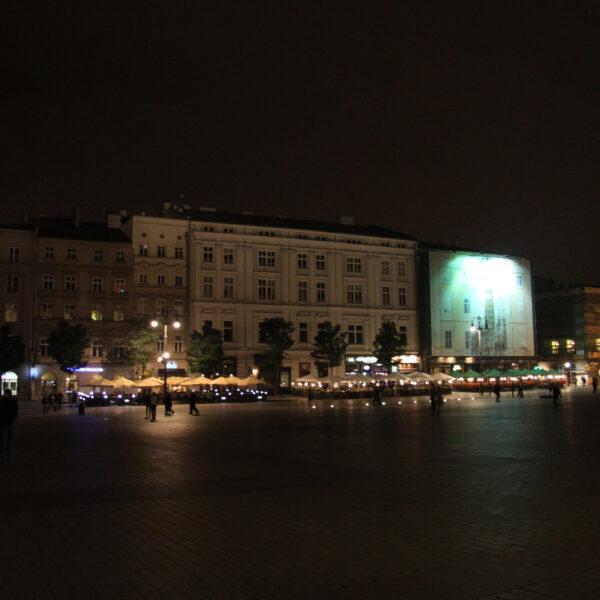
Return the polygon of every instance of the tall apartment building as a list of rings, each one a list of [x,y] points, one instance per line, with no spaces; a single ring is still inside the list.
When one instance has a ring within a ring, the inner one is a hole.
[[[416,240],[399,233],[378,227],[355,226],[351,223],[326,223],[284,218],[271,218],[245,214],[239,215],[167,205],[157,230],[167,231],[165,224],[180,220],[186,225],[188,237],[189,303],[188,332],[201,329],[206,322],[222,331],[229,371],[243,377],[259,366],[264,373],[260,358],[266,347],[259,338],[259,323],[269,317],[283,317],[294,325],[295,344],[288,352],[282,371],[282,383],[286,385],[299,376],[317,373],[316,365],[310,355],[319,324],[327,320],[340,325],[348,334],[349,343],[345,364],[339,368],[350,372],[366,368],[375,359],[372,355],[373,340],[383,320],[394,320],[405,338],[407,347],[399,367],[414,370],[418,364],[417,305],[415,263]],[[173,236],[184,235],[183,227],[173,224]],[[140,239],[133,233],[136,247]]]

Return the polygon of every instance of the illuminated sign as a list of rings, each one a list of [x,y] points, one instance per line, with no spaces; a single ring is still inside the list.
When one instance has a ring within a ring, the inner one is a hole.
[[[178,366],[177,362],[173,361],[168,361],[166,364],[166,368],[169,369],[177,369],[178,367]]]
[[[101,367],[82,367],[74,370],[76,371],[74,372],[88,372],[92,373],[97,372],[102,372],[105,370]]]

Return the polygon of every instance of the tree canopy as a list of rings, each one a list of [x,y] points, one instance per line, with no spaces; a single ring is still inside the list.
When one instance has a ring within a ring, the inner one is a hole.
[[[276,317],[263,320],[260,324],[260,340],[268,346],[265,356],[269,364],[274,367],[280,367],[285,355],[285,351],[289,349],[294,343],[291,335],[294,331],[293,324],[280,317]]]
[[[224,359],[223,340],[222,332],[205,323],[202,329],[202,333],[195,331],[191,333],[188,348],[188,353],[189,367],[192,372],[198,372],[208,377],[216,374],[222,372]]]
[[[17,370],[25,360],[25,346],[21,334],[10,334],[10,325],[7,324],[0,327],[0,376],[7,372]]]
[[[90,340],[85,329],[81,324],[71,325],[64,321],[60,321],[54,329],[49,333],[49,353],[58,364],[62,371],[67,372],[72,372],[88,364],[83,359],[85,351],[90,346]]]
[[[392,358],[401,353],[404,347],[404,339],[401,333],[397,331],[395,322],[391,321],[383,321],[373,343],[373,353],[386,369],[389,374],[392,364]]]
[[[127,334],[127,355],[136,367],[140,368],[142,377],[147,365],[157,354],[156,343],[159,339],[159,332],[155,329],[150,327],[147,317],[138,317],[132,322]]]
[[[318,364],[327,365],[329,368],[337,366],[341,363],[344,358],[348,344],[346,340],[347,332],[342,332],[339,324],[334,326],[329,320],[319,324],[319,329],[317,334],[314,339],[311,355],[315,358]]]

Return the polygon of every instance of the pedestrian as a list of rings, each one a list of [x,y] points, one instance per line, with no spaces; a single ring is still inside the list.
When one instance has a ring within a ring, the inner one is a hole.
[[[166,393],[164,397],[165,412],[165,416],[170,416],[174,414],[174,412],[172,408],[172,398],[168,391]]]
[[[18,405],[17,396],[12,394],[11,389],[6,389],[0,401],[0,452],[5,450],[10,453],[12,446],[12,429],[18,414]]]
[[[61,406],[64,398],[62,392],[59,391],[56,395],[55,407],[55,411],[56,409],[61,410]]]
[[[431,410],[433,414],[437,414],[438,410],[437,406],[438,396],[436,386],[437,388],[436,384],[432,384],[430,390],[430,394]]]
[[[592,378],[592,382],[593,394],[596,394],[598,386],[598,375],[594,375]]]
[[[558,398],[559,398],[561,394],[559,385],[555,382],[552,386],[552,394],[553,408],[557,409],[558,405]]]
[[[308,404],[311,404],[313,400],[313,391],[311,387],[309,387],[308,390],[307,396],[307,400]]]
[[[584,387],[587,383],[587,380],[585,376],[582,376],[581,379],[582,384]]]
[[[515,387],[515,385],[514,380],[511,384],[511,397],[514,397]]]
[[[47,412],[48,403],[48,399],[46,394],[44,394],[43,393],[41,403],[42,401],[42,412],[45,413]]]
[[[500,383],[497,381],[494,386],[494,391],[496,398],[496,402],[500,402],[500,396],[501,390]]]
[[[150,394],[145,394],[144,398],[144,402],[146,411],[146,414],[145,419],[147,420],[151,419],[152,415],[151,406],[151,398]]]
[[[441,384],[440,386],[439,384],[436,388],[435,406],[435,410],[436,414],[439,414],[442,405],[444,401]]]
[[[189,394],[189,414],[192,415],[199,415],[199,412],[196,406],[196,393],[193,389]]]
[[[156,412],[159,401],[158,395],[156,393],[152,393],[150,397],[150,417],[151,415],[150,421],[155,423],[156,419]]]

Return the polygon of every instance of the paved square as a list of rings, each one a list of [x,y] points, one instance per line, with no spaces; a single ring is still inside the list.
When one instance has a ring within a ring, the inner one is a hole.
[[[0,587],[3,599],[22,598],[241,598],[443,598],[596,599],[600,597],[600,395],[566,389],[558,411],[538,392],[528,392],[523,400],[504,395],[499,405],[492,398],[453,393],[438,416],[430,414],[426,399],[387,399],[387,405],[373,409],[362,401],[317,402],[314,409],[298,398],[258,404],[199,405],[200,417],[188,416],[186,406],[177,405],[174,417],[160,415],[156,424],[144,421],[144,407],[92,408],[79,417],[75,408],[65,408],[59,413],[41,414],[41,406],[22,403],[12,455],[0,454]]]

